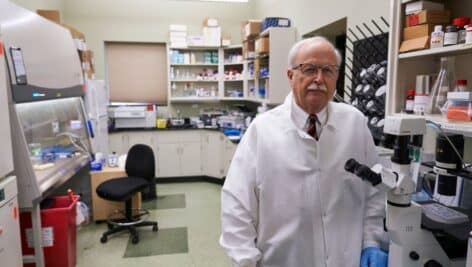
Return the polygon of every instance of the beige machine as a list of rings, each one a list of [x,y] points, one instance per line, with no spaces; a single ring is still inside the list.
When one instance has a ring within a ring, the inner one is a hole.
[[[7,81],[5,59],[2,43],[1,32],[0,33],[0,120],[2,123],[2,127],[0,127],[0,140],[2,140],[2,153],[0,153],[0,262],[2,266],[20,267],[22,264],[20,236],[17,191],[16,177],[12,176],[13,168],[13,159],[11,143],[10,124],[7,97]]]

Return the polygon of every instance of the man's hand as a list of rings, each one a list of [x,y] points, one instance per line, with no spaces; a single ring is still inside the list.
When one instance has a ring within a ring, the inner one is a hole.
[[[364,249],[363,249],[361,254],[361,258],[360,267],[387,267],[388,265],[388,253],[376,247],[368,247]]]

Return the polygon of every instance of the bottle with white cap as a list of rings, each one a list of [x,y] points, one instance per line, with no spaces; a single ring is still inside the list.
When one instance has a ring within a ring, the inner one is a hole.
[[[442,25],[436,25],[434,28],[434,32],[431,33],[431,35],[430,48],[434,48],[443,47],[444,43],[444,33],[442,30]]]

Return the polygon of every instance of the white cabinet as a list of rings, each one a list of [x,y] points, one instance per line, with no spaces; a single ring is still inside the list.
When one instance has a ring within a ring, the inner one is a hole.
[[[113,133],[109,134],[109,140],[110,152],[115,152],[118,154],[126,154],[131,146],[135,144],[146,144],[153,148],[155,157],[156,177],[167,177],[196,176],[205,175],[217,178],[221,178],[225,176],[237,145],[233,143],[228,139],[220,131],[200,130],[167,130],[163,131],[132,131]]]
[[[122,154],[126,154],[128,150],[127,147],[128,147],[127,143],[128,138],[126,132],[118,132],[114,133],[110,133],[108,138],[109,146],[109,153],[116,152],[116,154],[120,155]]]
[[[225,177],[228,171],[233,157],[237,147],[237,145],[229,140],[230,139],[225,138],[224,145],[224,175]]]
[[[290,90],[290,87],[286,73],[287,69],[287,59],[289,50],[296,41],[296,33],[294,28],[284,28],[270,27],[259,35],[259,38],[269,38],[269,52],[267,53],[257,55],[254,62],[255,68],[255,91],[249,93],[248,99],[260,102],[264,101],[268,104],[281,104]]]
[[[416,75],[425,74],[437,74],[439,71],[439,63],[440,57],[449,56],[455,57],[455,75],[457,79],[465,79],[472,80],[472,72],[470,66],[470,62],[472,62],[472,44],[462,44],[444,47],[404,53],[400,53],[399,49],[402,39],[402,35],[405,18],[405,4],[413,1],[407,0],[392,0],[390,39],[389,42],[388,75],[387,79],[388,88],[386,102],[386,115],[399,115],[404,108],[406,93],[408,88],[415,88],[415,83]],[[425,118],[441,125],[442,129],[449,132],[456,132],[468,136],[472,136],[472,122],[459,122],[449,121],[444,117],[440,115],[426,115]],[[451,19],[460,16],[472,17],[472,2],[469,0],[450,0],[445,2],[445,6],[451,10]],[[401,114],[402,117],[407,115]]]
[[[145,144],[153,148],[154,144],[152,132],[136,131],[131,132],[127,131],[125,132],[118,132],[109,134],[109,149],[110,153],[115,152],[120,155],[123,154],[127,154],[129,149],[136,144]]]
[[[179,144],[175,143],[158,143],[156,147],[156,169],[157,177],[169,177],[180,176],[180,151],[179,153],[180,148]]]
[[[156,172],[158,177],[194,176],[195,175],[202,175],[202,165],[201,161],[202,153],[201,132],[197,130],[180,130],[170,131],[158,131],[154,132],[154,139],[156,143],[156,151],[157,157]]]
[[[204,131],[202,134],[203,151],[202,158],[202,165],[204,174],[213,177],[220,178],[225,175],[224,170],[224,143],[225,137],[222,133],[214,131]]]

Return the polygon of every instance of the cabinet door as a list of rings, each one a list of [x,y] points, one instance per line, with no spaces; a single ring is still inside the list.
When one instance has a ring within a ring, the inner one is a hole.
[[[190,142],[188,143],[182,143],[180,147],[180,162],[181,172],[182,176],[186,176],[201,175],[202,173],[201,157],[202,155],[201,146],[201,142]]]
[[[129,132],[128,135],[128,149],[132,147],[133,145],[138,144],[144,144],[150,146],[152,149],[153,145],[153,137],[151,132]]]
[[[155,156],[157,159],[156,171],[158,177],[173,177],[181,175],[180,168],[180,149],[181,151],[180,145],[173,143],[165,143],[156,145],[158,151],[155,151]]]
[[[237,145],[233,143],[228,139],[226,139],[224,143],[225,143],[224,148],[224,175],[226,176],[227,173],[232,159],[237,147]]]
[[[115,152],[120,155],[122,154],[126,154],[128,150],[127,148],[128,148],[127,142],[128,138],[126,133],[113,133],[108,136],[109,148],[109,153]]]
[[[219,178],[224,176],[224,161],[223,157],[224,149],[224,138],[225,138],[223,134],[218,132],[209,132],[207,136],[206,140],[203,140],[206,146],[202,158],[205,162],[206,167],[205,174],[209,176]]]

